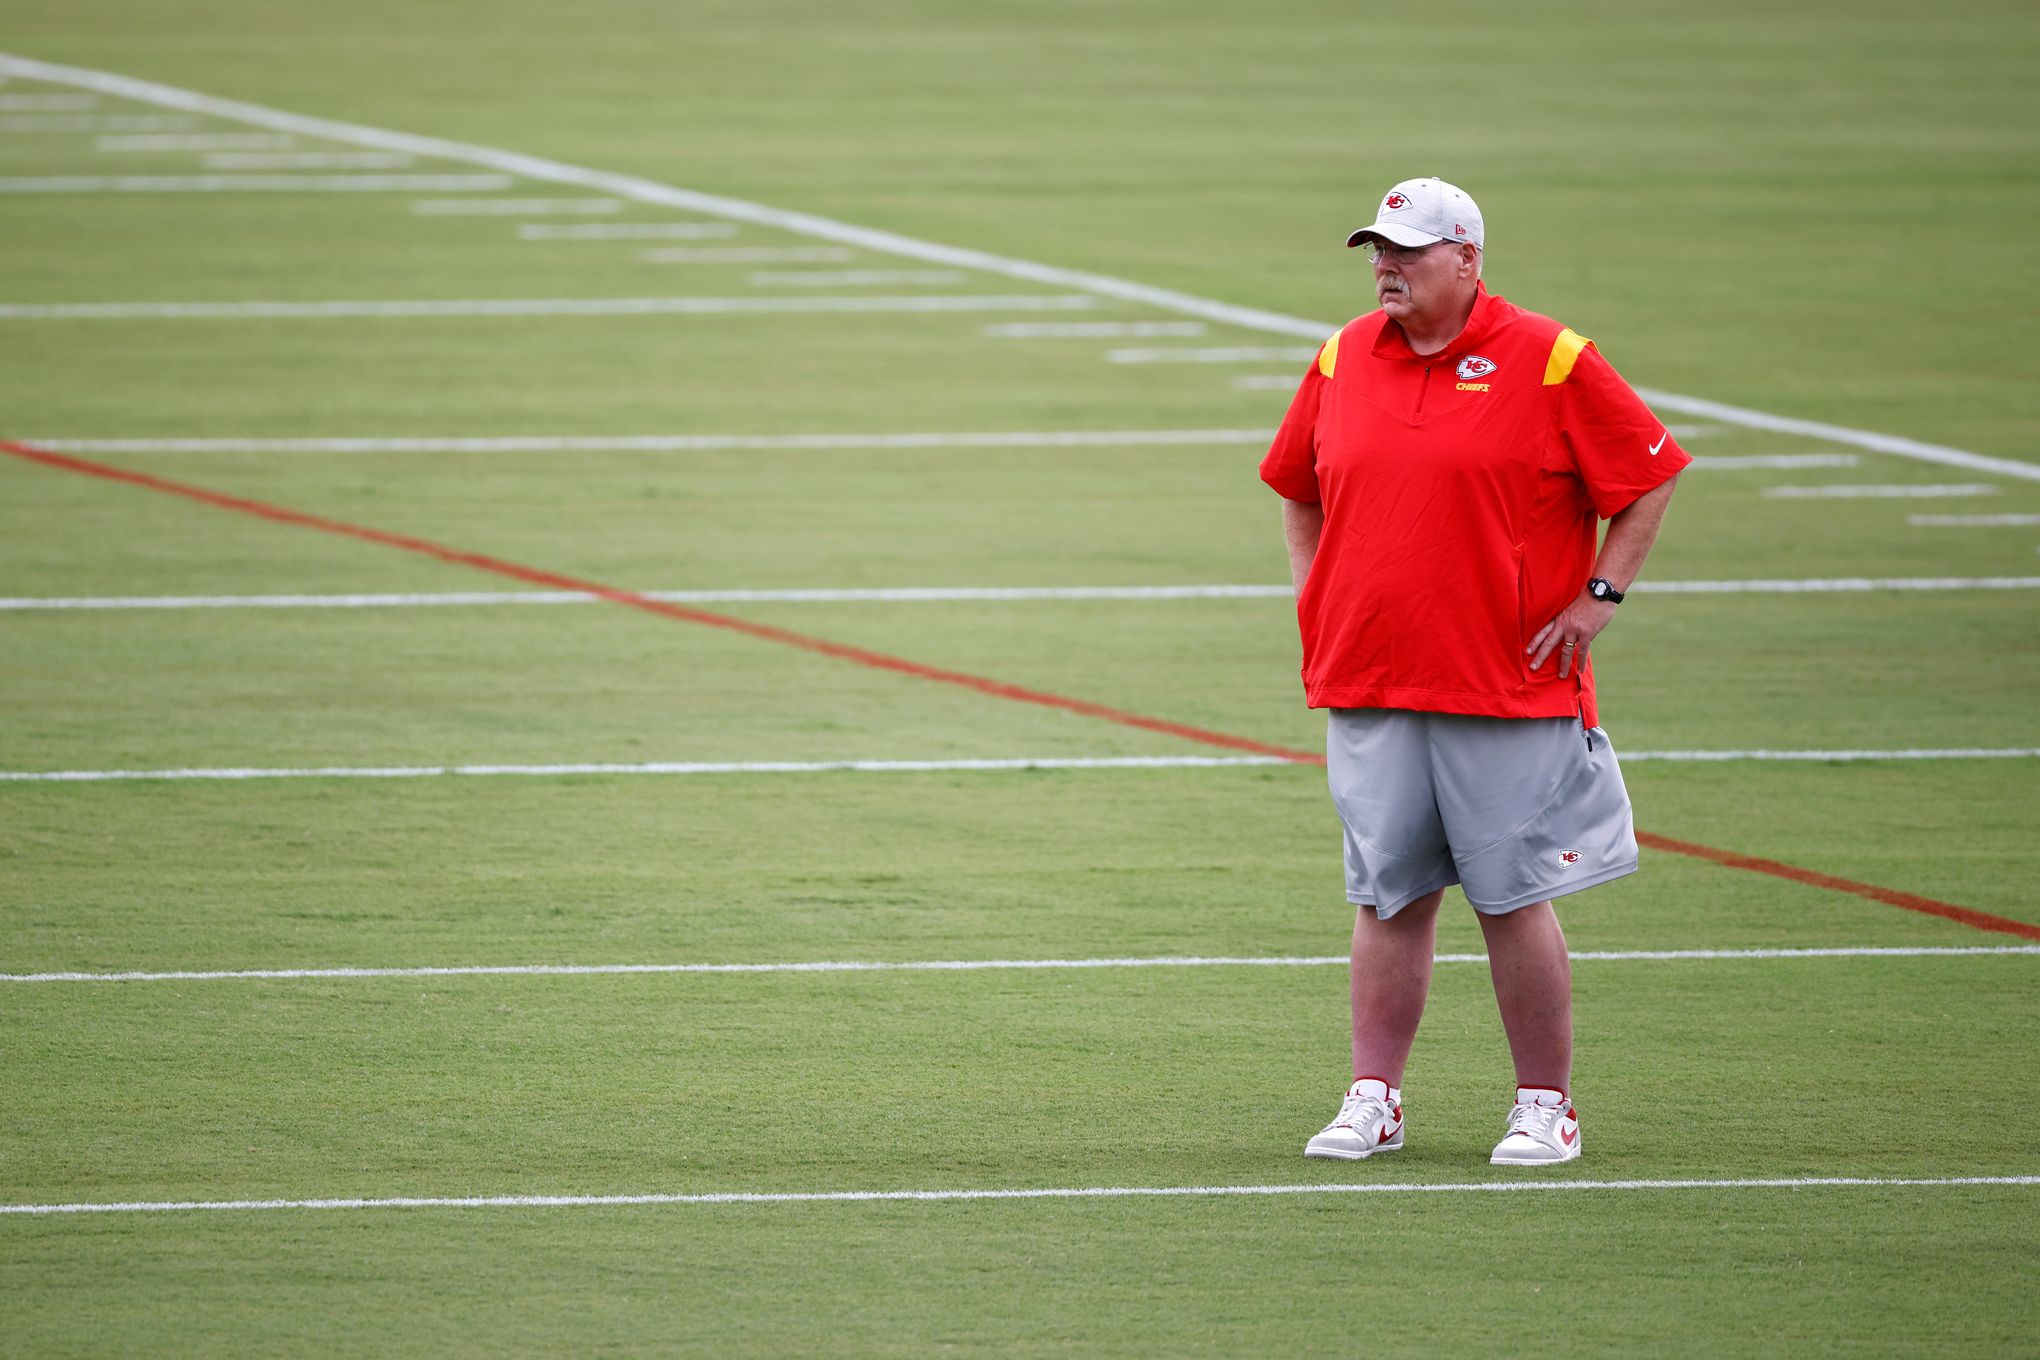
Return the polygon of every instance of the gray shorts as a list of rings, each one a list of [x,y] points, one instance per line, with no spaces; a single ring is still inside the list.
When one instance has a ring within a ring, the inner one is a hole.
[[[1477,910],[1497,915],[1633,873],[1639,861],[1629,798],[1612,748],[1602,728],[1585,729],[1577,718],[1508,719],[1384,709],[1332,709],[1327,728],[1328,781],[1344,830],[1347,895],[1351,903],[1373,906],[1382,920],[1431,891],[1459,883]]]

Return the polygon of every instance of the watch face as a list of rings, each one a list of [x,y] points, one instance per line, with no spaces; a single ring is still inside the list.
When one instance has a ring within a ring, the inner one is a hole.
[[[1611,588],[1605,581],[1597,580],[1590,584],[1590,593],[1597,599],[1605,598]]]

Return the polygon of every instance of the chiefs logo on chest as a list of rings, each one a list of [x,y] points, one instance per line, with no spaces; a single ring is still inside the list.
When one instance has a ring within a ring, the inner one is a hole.
[[[1490,390],[1490,384],[1480,380],[1488,377],[1497,371],[1498,366],[1495,362],[1480,355],[1467,355],[1458,362],[1455,371],[1457,377],[1456,390],[1485,392]]]

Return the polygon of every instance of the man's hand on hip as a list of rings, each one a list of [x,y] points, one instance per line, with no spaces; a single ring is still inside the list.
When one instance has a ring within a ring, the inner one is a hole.
[[[1535,635],[1526,649],[1531,656],[1530,669],[1538,670],[1555,650],[1559,657],[1558,676],[1565,679],[1584,661],[1593,640],[1613,618],[1617,608],[1615,604],[1597,600],[1583,589],[1577,598]]]

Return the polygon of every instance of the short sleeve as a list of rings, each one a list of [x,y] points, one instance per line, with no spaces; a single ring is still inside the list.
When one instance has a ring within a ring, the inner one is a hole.
[[[1547,383],[1557,376],[1560,433],[1573,465],[1600,518],[1610,518],[1685,468],[1692,461],[1650,409],[1590,342],[1575,339],[1577,353],[1561,377],[1555,361],[1547,373]],[[1572,333],[1566,331],[1558,343],[1563,347]]]
[[[1322,348],[1299,386],[1269,450],[1259,465],[1260,478],[1286,500],[1315,503],[1321,500],[1316,471],[1315,428],[1327,380],[1325,356]],[[1333,346],[1337,336],[1325,344]]]

